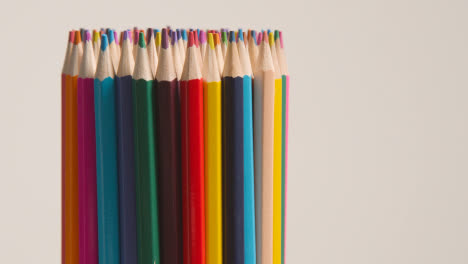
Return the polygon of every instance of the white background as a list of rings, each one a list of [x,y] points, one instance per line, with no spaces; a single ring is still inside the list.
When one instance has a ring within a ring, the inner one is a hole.
[[[255,1],[141,1],[89,1],[30,0],[26,1],[2,1],[0,10],[1,34],[0,153],[0,263],[60,263],[60,76],[68,29],[111,27],[121,29],[133,27],[161,27],[169,24],[173,27],[228,28],[280,29],[284,31],[285,43],[291,78],[290,105],[290,140],[287,236],[287,263],[348,264],[468,264],[468,29],[468,1],[403,0]]]

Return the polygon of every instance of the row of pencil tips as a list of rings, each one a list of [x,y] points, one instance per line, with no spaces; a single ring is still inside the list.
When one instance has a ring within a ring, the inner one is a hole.
[[[158,78],[158,71],[164,75],[168,72],[181,81],[184,66],[187,62],[187,49],[193,46],[196,51],[196,57],[198,68],[203,76],[209,75],[208,69],[204,64],[212,57],[216,63],[215,67],[221,78],[225,70],[225,63],[229,44],[235,44],[234,65],[239,60],[240,67],[236,73],[240,75],[255,75],[256,70],[265,70],[265,66],[272,68],[277,75],[287,75],[288,71],[285,56],[282,31],[276,30],[263,30],[259,32],[250,29],[246,32],[241,29],[237,31],[220,30],[180,29],[163,28],[162,30],[149,28],[145,31],[135,27],[133,30],[126,30],[119,32],[112,29],[104,29],[91,31],[83,29],[69,31],[68,43],[62,73],[72,76],[79,76],[91,78],[96,77],[96,69],[101,53],[105,57],[107,52],[113,68],[108,72],[109,76],[122,76],[133,75],[134,68],[137,61],[138,49],[144,49],[148,55],[148,64],[143,62],[148,69],[152,79]],[[257,64],[260,54],[267,63]],[[166,56],[171,58],[160,65],[160,61]],[[264,52],[262,46],[268,47]],[[75,51],[75,59],[71,59]],[[90,52],[86,55],[87,48]]]

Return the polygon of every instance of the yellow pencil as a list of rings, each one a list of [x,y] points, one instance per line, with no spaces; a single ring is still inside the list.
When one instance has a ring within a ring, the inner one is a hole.
[[[269,41],[275,73],[275,91],[274,114],[274,148],[273,197],[273,264],[281,264],[281,236],[282,202],[282,194],[281,196],[282,188],[282,79],[275,46],[274,33],[270,31],[269,37]]]
[[[205,183],[206,237],[205,235],[206,264],[215,264],[222,263],[222,195],[222,156],[221,103],[221,81],[218,68],[218,63],[214,44],[213,33],[208,34],[208,45],[205,56],[203,70],[204,102],[204,114],[205,118],[204,122],[205,132]]]

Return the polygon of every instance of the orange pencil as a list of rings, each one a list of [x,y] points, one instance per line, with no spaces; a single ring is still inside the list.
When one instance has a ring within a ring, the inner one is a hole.
[[[77,132],[77,81],[83,50],[81,43],[81,38],[80,31],[75,31],[74,42],[68,68],[69,74],[65,78],[65,113],[64,119],[65,123],[64,132],[64,140],[65,144],[64,149],[65,156],[64,187],[64,209],[65,213],[64,225],[65,229],[64,240],[65,252],[64,250],[65,260],[65,264],[79,264],[79,244],[78,235],[79,231],[78,218],[78,155]]]

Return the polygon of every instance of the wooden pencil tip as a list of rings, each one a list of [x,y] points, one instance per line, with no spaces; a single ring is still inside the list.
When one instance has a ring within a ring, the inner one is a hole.
[[[75,30],[74,40],[74,44],[78,44],[81,43],[81,35],[79,30],[77,30],[76,32]]]
[[[85,39],[86,43],[87,41],[91,41],[91,32],[89,30],[85,30]]]
[[[182,29],[182,32],[181,32],[183,40],[187,41],[187,31],[184,29]]]
[[[222,31],[221,36],[221,40],[223,43],[227,43],[227,35],[226,31]]]
[[[200,43],[202,44],[206,43],[206,35],[205,31],[201,30],[200,31]]]
[[[114,34],[113,30],[109,29],[108,32],[108,39],[110,45],[113,41],[114,43]]]
[[[199,46],[198,39],[198,31],[193,31],[194,36],[193,38],[194,44],[197,48]]]
[[[244,42],[244,38],[242,29],[239,29],[238,32],[238,40]]]

